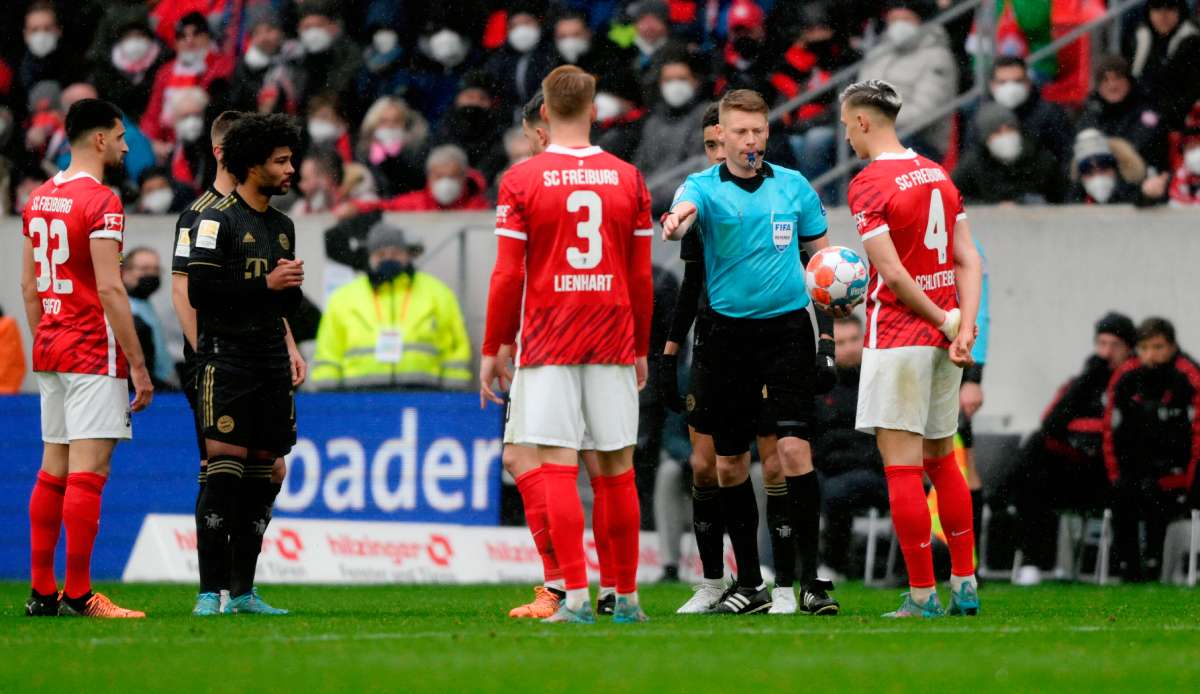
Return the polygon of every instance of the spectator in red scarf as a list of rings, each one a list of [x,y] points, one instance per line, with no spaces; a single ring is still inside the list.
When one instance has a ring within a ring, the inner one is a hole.
[[[161,155],[171,151],[175,140],[172,124],[176,119],[173,112],[175,96],[179,91],[191,87],[199,87],[219,102],[234,68],[233,60],[216,50],[210,28],[204,16],[196,11],[181,18],[175,29],[177,57],[162,66],[156,74],[150,100],[141,121],[141,130],[155,142],[156,151]]]

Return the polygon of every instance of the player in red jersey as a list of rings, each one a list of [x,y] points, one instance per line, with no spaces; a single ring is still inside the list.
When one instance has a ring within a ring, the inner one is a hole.
[[[957,428],[962,368],[971,364],[981,290],[981,262],[971,238],[960,194],[942,167],[900,145],[894,123],[902,103],[894,87],[880,79],[852,84],[842,93],[841,118],[855,153],[871,163],[851,182],[848,201],[871,266],[867,305],[867,325],[856,421],[858,430],[875,434],[885,467],[894,526],[908,570],[911,589],[900,608],[888,617],[932,617],[944,614],[936,595],[931,546],[931,518],[925,499],[922,473],[927,473],[937,491],[939,516],[948,540],[952,561],[950,614],[977,615],[979,604],[974,568],[974,543],[970,492],[953,454],[953,437]]]
[[[617,593],[614,622],[645,621],[636,593],[639,513],[631,460],[637,433],[637,391],[645,382],[652,298],[650,267],[650,198],[641,175],[631,165],[588,143],[594,111],[595,78],[574,66],[562,66],[543,80],[544,115],[550,126],[550,143],[545,152],[508,170],[501,183],[497,211],[498,254],[490,288],[481,373],[481,399],[503,404],[492,388],[500,370],[496,356],[501,345],[518,342],[518,354],[510,417],[515,443],[538,445],[552,545],[565,582],[566,598],[550,621],[593,623],[582,541],[583,517],[576,486],[578,455],[586,432],[593,437],[606,494],[604,521],[613,552]]]
[[[131,438],[130,410],[138,412],[150,404],[153,389],[134,327],[129,302],[120,274],[125,215],[120,201],[102,182],[106,168],[120,166],[127,149],[121,112],[108,102],[88,98],[73,104],[65,120],[71,151],[71,165],[32,192],[23,212],[24,250],[22,289],[27,316],[34,339],[32,357],[41,395],[41,424],[45,455],[30,499],[32,595],[26,605],[27,616],[77,615],[97,617],[145,617],[144,613],[118,607],[103,595],[91,591],[90,562],[99,522],[101,494],[108,475],[112,452],[118,440]],[[58,592],[53,563],[60,527],[66,526],[66,577],[63,592]],[[130,405],[126,378],[132,379],[136,397]]]

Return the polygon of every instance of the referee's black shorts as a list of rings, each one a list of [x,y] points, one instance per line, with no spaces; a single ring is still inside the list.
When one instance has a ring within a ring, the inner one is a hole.
[[[687,423],[698,434],[712,436],[714,423],[711,379],[715,373],[708,361],[708,333],[711,323],[702,312],[696,319],[694,344],[688,382],[689,388],[686,399]],[[757,435],[762,437],[775,436],[775,425],[768,411],[765,389],[757,407]]]
[[[705,403],[717,456],[736,456],[747,452],[754,435],[773,434],[781,438],[791,436],[809,440],[814,405],[815,347],[812,326],[808,312],[804,309],[768,319],[737,319],[706,311],[709,323],[704,345],[703,364],[709,370],[697,385],[696,401]],[[760,411],[767,425],[760,426]]]

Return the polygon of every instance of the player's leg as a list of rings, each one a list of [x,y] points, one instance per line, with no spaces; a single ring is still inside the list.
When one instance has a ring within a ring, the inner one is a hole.
[[[932,617],[944,614],[936,595],[931,546],[932,524],[923,486],[923,438],[930,408],[929,398],[923,394],[931,393],[934,348],[902,347],[889,349],[864,349],[861,370],[856,425],[857,430],[875,434],[884,468],[894,529],[909,576],[910,591],[899,609],[884,616],[895,617]]]
[[[584,518],[577,486],[579,452],[584,433],[580,366],[538,366],[522,368],[512,386],[510,419],[515,443],[536,446],[546,502],[548,529],[558,566],[562,572],[566,596],[556,613],[547,619],[555,622],[594,623],[590,600],[583,540]]]
[[[777,440],[773,432],[767,435],[761,421],[757,444],[762,464],[763,487],[766,499],[766,520],[769,532],[775,576],[775,585],[771,593],[772,601],[771,614],[790,614],[795,612],[797,606],[793,587],[796,563],[796,540],[792,520],[792,510],[789,502],[787,484],[777,449]]]
[[[608,543],[616,595],[613,617],[616,623],[645,622],[646,617],[640,606],[637,590],[637,573],[640,544],[641,514],[633,461],[638,431],[638,396],[635,371],[632,365],[588,365],[581,368],[582,385],[581,400],[586,429],[594,445],[601,499],[602,515],[597,537],[604,536]]]
[[[585,433],[584,448],[580,453],[593,493],[592,516],[593,542],[595,547],[599,569],[599,588],[597,600],[597,614],[612,615],[616,602],[616,578],[615,561],[612,544],[608,534],[608,498],[610,486],[602,475],[598,454],[594,449],[595,443]]]
[[[725,522],[722,514],[716,465],[716,456],[711,436],[691,427],[692,452],[689,460],[692,473],[691,499],[692,507],[692,525],[704,577],[693,587],[694,595],[676,611],[680,614],[693,614],[713,612],[726,589],[724,549]]]
[[[83,374],[63,374],[67,387],[65,411],[69,440],[67,481],[63,503],[63,523],[66,534],[66,576],[63,593],[63,614],[108,618],[145,617],[143,612],[121,608],[105,596],[91,590],[90,564],[99,527],[102,493],[110,473],[111,457],[117,441],[131,438],[128,387],[125,379]]]
[[[68,437],[65,418],[66,385],[57,373],[40,371],[37,375],[41,400],[41,428],[44,445],[42,462],[29,501],[31,564],[31,595],[25,606],[27,616],[57,616],[59,611],[59,597],[54,565],[56,549],[61,530],[64,498],[68,472]]]
[[[952,596],[948,611],[952,615],[974,615],[978,613],[979,603],[975,573],[975,550],[972,495],[966,477],[958,464],[954,450],[954,436],[958,428],[960,404],[959,394],[962,370],[950,361],[947,351],[934,350],[929,412],[925,428],[926,439],[923,445],[923,466],[937,493],[939,519],[945,533],[951,556],[951,580]]]
[[[505,443],[501,459],[505,469],[514,479],[523,503],[526,522],[543,565],[543,584],[534,589],[535,597],[532,602],[515,607],[508,613],[511,618],[547,618],[557,610],[561,598],[566,595],[561,571],[558,566],[549,534],[546,497],[540,459],[536,448],[510,443],[509,432],[510,427],[506,426]]]

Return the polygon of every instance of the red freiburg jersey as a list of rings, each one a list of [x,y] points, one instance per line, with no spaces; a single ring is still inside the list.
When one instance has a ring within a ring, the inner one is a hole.
[[[574,149],[553,145],[543,153],[511,168],[503,177],[498,195],[496,234],[501,237],[489,297],[484,355],[494,355],[501,344],[512,344],[520,327],[518,365],[629,364],[648,351],[652,290],[650,275],[650,244],[653,233],[650,217],[650,197],[641,174],[631,165],[597,147]]]
[[[37,291],[42,303],[42,316],[37,328],[32,352],[33,370],[103,375],[124,378],[128,375],[127,364],[106,318],[99,299],[90,248],[90,239],[111,239],[123,244],[124,216],[122,204],[113,192],[87,173],[80,172],[68,178],[61,172],[33,191],[23,211],[23,234],[33,242]]]
[[[854,178],[847,194],[861,239],[865,241],[882,234],[889,234],[904,267],[930,299],[946,311],[958,306],[953,259],[955,222],[965,217],[961,196],[944,169],[936,163],[909,150],[906,154],[886,154],[879,156]],[[864,339],[867,347],[881,349],[909,346],[933,346],[947,348],[950,343],[937,326],[932,325],[901,303],[872,266],[867,301],[867,329]]]

